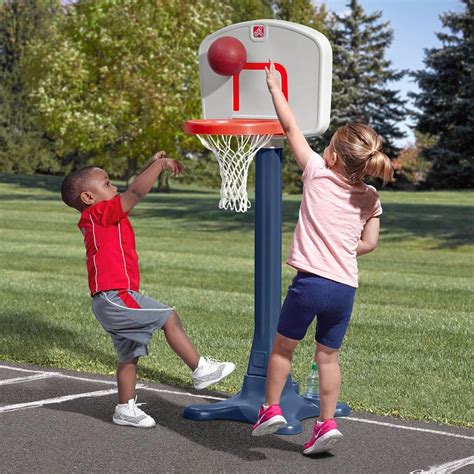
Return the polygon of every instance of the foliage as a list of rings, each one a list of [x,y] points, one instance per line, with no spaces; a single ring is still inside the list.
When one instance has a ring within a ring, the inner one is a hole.
[[[326,136],[326,143],[337,127],[352,122],[366,123],[373,127],[385,140],[384,149],[391,157],[399,151],[393,141],[402,138],[406,135],[397,124],[403,120],[407,113],[403,100],[398,96],[399,91],[389,89],[389,83],[404,77],[405,71],[397,71],[391,68],[391,61],[385,58],[385,53],[393,39],[393,30],[389,28],[389,22],[381,22],[382,11],[366,14],[358,0],[352,0],[347,4],[351,12],[341,15],[333,14],[330,26],[330,38],[333,48],[334,59],[332,109],[332,122],[329,132]]]
[[[45,130],[37,123],[38,113],[28,103],[24,82],[21,77],[21,63],[28,41],[42,41],[45,37],[45,25],[58,12],[59,2],[55,0],[9,0],[1,2],[0,7],[0,172],[18,173],[48,172],[52,173],[60,171],[60,164],[54,153],[54,145],[46,134]]]
[[[273,3],[277,18],[282,20],[289,21],[307,26],[315,29],[326,35],[327,35],[327,12],[326,5],[323,3],[318,6],[310,0],[280,0]]]
[[[425,183],[427,175],[430,171],[431,165],[424,157],[422,151],[425,147],[433,145],[437,141],[434,137],[415,131],[415,136],[416,140],[414,144],[409,144],[399,152],[396,158],[392,162],[395,171],[394,175],[395,181],[389,184],[389,189],[402,189],[406,190],[421,189],[425,188]]]
[[[182,132],[182,125],[185,119],[198,115],[200,110],[197,53],[199,43],[208,32],[224,26],[228,19],[229,10],[216,0],[208,0],[192,3],[175,0],[140,1],[136,0],[110,0],[106,2],[92,2],[85,0],[68,5],[64,15],[52,22],[49,41],[31,45],[26,73],[29,80],[30,92],[43,116],[47,128],[57,139],[63,154],[74,153],[79,166],[92,163],[105,167],[114,175],[129,177],[135,173],[138,166],[159,149],[172,150],[197,147],[196,141]]]
[[[430,134],[438,138],[436,142],[422,150],[424,157],[431,162],[432,166],[427,178],[427,185],[436,188],[473,188],[474,181],[474,94],[474,3],[462,0],[466,7],[463,12],[451,12],[440,16],[443,26],[450,29],[451,33],[436,33],[442,43],[442,47],[425,50],[425,69],[417,71],[413,74],[422,92],[411,94],[420,112],[416,114],[417,122],[416,128],[421,132]]]
[[[235,0],[228,3],[231,10],[231,24],[265,18],[273,18],[273,0]]]

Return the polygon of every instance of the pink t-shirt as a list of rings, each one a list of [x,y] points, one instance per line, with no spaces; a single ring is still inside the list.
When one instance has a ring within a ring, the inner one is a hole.
[[[303,196],[300,208],[298,221],[289,253],[287,263],[297,269],[318,275],[354,287],[358,287],[358,271],[356,253],[358,242],[366,221],[383,213],[378,194],[375,188],[364,183],[352,185],[345,182],[326,166],[324,159],[319,154],[313,153],[306,164],[302,177],[303,183]]]

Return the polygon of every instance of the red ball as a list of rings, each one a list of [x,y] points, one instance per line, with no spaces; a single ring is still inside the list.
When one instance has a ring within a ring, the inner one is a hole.
[[[247,58],[246,50],[242,42],[235,38],[228,36],[224,36],[214,41],[208,49],[208,62],[212,70],[219,75],[230,76],[237,74],[242,70],[246,62]]]

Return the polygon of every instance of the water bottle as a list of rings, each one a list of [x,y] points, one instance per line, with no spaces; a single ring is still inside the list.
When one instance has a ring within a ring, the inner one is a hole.
[[[318,396],[318,376],[317,367],[315,362],[313,362],[311,367],[311,371],[307,378],[305,397],[309,398],[313,398]]]

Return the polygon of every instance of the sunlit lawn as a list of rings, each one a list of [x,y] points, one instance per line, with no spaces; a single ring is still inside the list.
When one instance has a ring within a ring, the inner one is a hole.
[[[472,426],[472,374],[474,209],[473,194],[466,192],[382,192],[383,214],[381,241],[376,252],[359,260],[360,282],[352,322],[341,353],[343,388],[341,396],[353,409]],[[0,357],[5,360],[100,373],[114,373],[115,359],[112,344],[91,313],[86,278],[82,237],[76,226],[78,214],[60,201],[58,190],[61,179],[52,177],[19,177],[2,175],[0,179],[0,215],[2,243],[0,250],[0,294],[2,299],[0,322]],[[169,194],[152,194],[132,212],[142,270],[142,286],[146,293],[177,308],[192,339],[203,354],[236,362],[238,367],[235,373],[216,388],[223,391],[239,391],[246,368],[253,330],[253,213],[238,215],[217,210],[217,192],[175,185],[178,190]],[[191,384],[188,370],[167,347],[162,334],[158,332],[150,347],[150,356],[142,359],[140,373],[142,378],[183,386]],[[310,367],[314,327],[295,355],[293,377],[303,384]],[[287,251],[298,212],[299,196],[284,197],[284,215],[283,256]],[[294,272],[284,265],[282,296]]]

